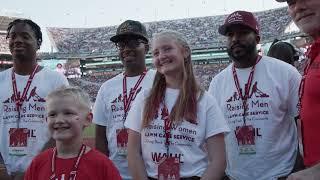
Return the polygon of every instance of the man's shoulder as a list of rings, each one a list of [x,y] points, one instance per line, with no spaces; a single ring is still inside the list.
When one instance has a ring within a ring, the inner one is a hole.
[[[97,94],[103,94],[104,97],[109,97],[110,95],[119,93],[118,90],[123,85],[122,78],[123,76],[121,72],[120,74],[119,74],[112,78],[107,80],[103,83],[102,84],[99,89],[99,93]],[[122,90],[121,91],[122,93]]]
[[[298,70],[293,66],[285,62],[275,58],[267,56],[263,56],[262,59],[263,60],[261,64],[261,66],[262,64],[265,68],[270,69],[271,72],[277,73],[277,71],[279,72],[290,73],[294,73],[299,74]]]
[[[5,70],[0,72],[0,79],[8,78],[10,74],[10,73],[12,70],[12,68],[7,69]]]
[[[276,66],[285,67],[293,67],[293,66],[283,61],[272,57],[266,56],[262,56],[262,60],[261,58],[262,65],[263,64],[267,66],[273,66],[278,67]]]

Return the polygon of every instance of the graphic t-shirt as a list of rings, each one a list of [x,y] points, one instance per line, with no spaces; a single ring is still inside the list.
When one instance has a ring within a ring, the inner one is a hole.
[[[221,133],[229,132],[228,126],[214,98],[205,91],[203,95],[198,101],[197,108],[197,124],[190,123],[184,119],[180,124],[173,125],[171,129],[171,134],[169,150],[169,156],[179,158],[180,162],[180,177],[188,177],[197,176],[201,177],[206,169],[208,164],[208,155],[203,146],[208,138]],[[164,130],[163,104],[160,105],[158,113],[148,127],[142,128],[143,109],[144,107],[145,101],[151,90],[147,90],[138,95],[136,100],[132,106],[125,123],[126,127],[141,134],[141,139],[142,155],[145,165],[147,173],[149,177],[157,178],[159,161],[163,158],[167,156],[167,150],[165,146],[165,139],[166,141]],[[179,90],[167,88],[165,94],[165,102],[169,112],[170,113],[179,95]]]
[[[303,98],[302,99],[301,117],[302,125],[302,135],[304,163],[307,166],[312,166],[320,162],[320,137],[319,139],[320,123],[319,119],[320,111],[320,51],[311,65],[307,74],[305,78]],[[317,39],[318,43],[319,43],[320,39]]]
[[[124,122],[123,115],[124,117],[123,94],[123,73],[120,74],[102,84],[97,96],[93,110],[94,123],[106,127],[106,135],[108,143],[109,157],[113,162],[117,168],[118,168],[123,179],[131,179],[129,174],[127,158],[125,155],[120,155],[118,152],[117,133],[124,128]],[[151,87],[152,85],[155,74],[155,70],[148,70],[140,85],[137,89],[137,94],[139,94],[143,89]],[[133,77],[127,77],[127,95],[129,96],[130,89],[134,87],[136,83],[139,79],[140,75]],[[133,101],[135,100],[136,96],[134,96]]]
[[[92,149],[84,155],[80,160],[79,165],[76,176],[76,180],[121,180],[121,178],[118,171],[110,160],[104,155],[96,150]],[[24,180],[48,180],[52,174],[51,169],[51,164],[53,152],[53,147],[43,152],[34,158],[29,166],[25,175]],[[77,158],[62,159],[57,157],[55,162],[55,166],[56,170],[55,173],[56,177],[60,180],[68,180],[71,171]]]
[[[63,85],[67,85],[68,83],[66,78],[58,73],[44,68],[35,74],[25,100],[20,111],[21,116],[19,126],[20,131],[17,128],[17,120],[18,112],[16,108],[12,87],[12,68],[11,68],[0,73],[0,141],[0,150],[7,169],[9,173],[19,171],[24,172],[34,156],[38,154],[50,137],[45,118],[45,98],[49,92]],[[23,76],[15,74],[18,93],[22,94],[24,86],[26,86],[29,75]]]
[[[225,137],[227,156],[227,167],[226,172],[232,179],[243,180],[271,180],[279,177],[288,175],[292,170],[296,159],[298,142],[296,125],[293,118],[298,115],[297,103],[298,105],[298,92],[301,76],[295,68],[288,64],[266,56],[264,56],[256,66],[251,87],[249,93],[249,98],[247,102],[248,111],[246,119],[246,125],[252,125],[254,129],[253,133],[255,142],[255,154],[240,154],[241,142],[236,137],[236,130],[244,124],[243,119],[243,105],[238,93],[234,80],[232,70],[232,64],[230,65],[215,77],[213,79],[209,88],[209,93],[213,95],[217,100],[232,131]],[[251,69],[251,68],[237,69],[236,70],[242,92],[244,92],[244,87],[248,80]]]

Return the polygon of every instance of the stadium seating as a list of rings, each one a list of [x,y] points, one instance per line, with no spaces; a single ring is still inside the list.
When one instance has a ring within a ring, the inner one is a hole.
[[[7,39],[6,38],[6,34],[4,33],[0,33],[0,54],[10,54],[10,52]]]
[[[116,26],[108,26],[110,27],[90,28],[63,28],[47,27],[51,41],[52,40],[59,53],[76,54],[90,53],[99,54],[115,54],[116,50],[114,46],[110,41],[110,37],[114,35],[116,31]],[[217,29],[223,22],[226,17],[225,15],[220,15],[218,16],[211,16],[205,17],[163,21],[144,23],[147,28],[149,37],[152,37],[152,34],[168,29],[176,30],[185,35],[193,49],[200,49],[224,46],[225,38],[218,33]],[[262,41],[269,42],[275,38],[284,34],[285,27],[291,22],[291,18],[287,15],[287,8],[279,8],[255,13],[260,25]]]

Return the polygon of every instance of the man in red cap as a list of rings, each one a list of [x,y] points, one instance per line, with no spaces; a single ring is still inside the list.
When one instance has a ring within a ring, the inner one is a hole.
[[[223,112],[232,132],[225,136],[227,159],[227,164],[226,173],[230,179],[245,180],[264,180],[285,179],[292,171],[296,161],[298,150],[297,130],[293,119],[299,114],[297,109],[298,99],[297,95],[301,78],[298,71],[292,66],[284,62],[265,56],[259,56],[256,45],[260,42],[259,27],[258,22],[252,13],[244,11],[236,11],[229,15],[226,19],[224,24],[219,27],[219,33],[227,37],[227,52],[233,63],[213,78],[208,91],[216,98]]]
[[[288,179],[293,180],[301,180],[320,179],[320,139],[318,134],[320,130],[320,124],[318,115],[320,114],[320,0],[276,0],[279,2],[287,2],[288,6],[288,11],[293,20],[300,30],[312,37],[314,41],[307,53],[309,60],[305,69],[299,94],[301,102],[301,109],[300,113],[302,138],[304,163],[307,169],[298,172],[291,175]]]

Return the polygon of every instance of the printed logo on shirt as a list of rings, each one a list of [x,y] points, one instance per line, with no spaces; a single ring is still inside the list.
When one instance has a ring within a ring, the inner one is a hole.
[[[249,92],[249,96],[246,105],[245,105],[248,110],[246,113],[247,120],[267,120],[267,117],[266,117],[269,113],[269,108],[271,108],[270,102],[269,101],[270,95],[260,88],[258,82],[256,81],[251,88]],[[244,106],[242,103],[241,97],[239,95],[237,91],[235,91],[226,101],[226,106],[225,108],[227,112],[227,118],[229,119],[228,123],[243,123],[243,112]]]
[[[119,102],[123,103],[123,98],[122,94],[119,94],[119,96],[113,100],[112,99],[111,104],[119,103]],[[134,101],[134,100],[139,92],[141,91],[142,87],[141,87],[137,89],[136,96],[134,96],[132,100]],[[132,89],[131,87],[131,89],[130,92]]]
[[[249,92],[249,99],[253,98],[252,97],[252,96],[262,98],[266,98],[270,96],[268,94],[261,91],[258,87],[258,82],[256,81],[252,87],[251,90],[251,92]],[[232,96],[228,99],[227,98],[226,102],[238,101],[242,99],[240,97],[238,93],[239,92],[234,92]],[[242,89],[240,90],[243,92],[245,92]]]
[[[121,94],[111,102],[112,104],[116,103],[123,102],[122,98],[122,94]]]
[[[118,120],[122,121],[123,119],[124,113],[124,109],[123,102],[124,98],[122,94],[123,93],[119,94],[116,98],[111,101],[111,107],[110,105],[112,116],[112,117],[114,120]],[[134,101],[138,93],[141,91],[142,87],[141,87],[137,89],[137,93],[136,94],[132,99],[132,101]],[[131,87],[131,89],[130,92],[132,89]],[[131,104],[132,106],[132,103]]]
[[[30,92],[28,98],[25,99],[24,102],[29,102],[31,98],[34,102],[45,102],[45,99],[39,96],[36,91],[37,91],[37,87],[34,87]],[[4,101],[2,102],[5,103],[15,103],[15,102],[14,98],[15,100],[14,94],[11,94],[13,95]],[[18,96],[21,97],[21,93],[22,92],[18,91]]]
[[[151,151],[150,156],[152,160],[155,164],[159,164],[163,157],[172,157],[179,158],[180,163],[184,163],[184,154],[177,152],[170,152],[169,154],[162,152],[160,147],[165,148],[165,141],[166,137],[164,131],[164,119],[166,115],[164,107],[160,108],[157,114],[158,118],[153,120],[149,126],[145,128],[143,134],[144,134],[143,143],[148,144],[153,144],[159,146],[156,151]],[[189,147],[193,146],[196,142],[198,133],[196,127],[197,125],[185,121],[178,124],[172,124],[171,128],[170,139],[170,147],[178,146]]]
[[[23,104],[20,110],[20,117],[23,121],[24,122],[38,122],[42,123],[45,122],[44,116],[45,110],[45,99],[38,94],[40,93],[37,93],[37,87],[34,87],[29,93],[24,100]],[[4,115],[2,120],[3,120],[5,124],[15,123],[18,118],[18,112],[15,102],[15,98],[13,94],[12,95],[3,101],[3,109]],[[17,95],[21,96],[21,92],[19,90]]]
[[[15,128],[11,128],[9,131],[10,140],[9,145],[11,147],[26,147],[27,145],[27,140],[31,138],[36,138],[36,131],[35,129],[19,128],[21,129]],[[18,131],[21,130],[23,131]]]
[[[249,139],[251,138],[248,139],[248,136],[239,136],[237,133],[237,132],[241,127],[239,126],[238,125],[234,131],[234,133],[237,138],[236,137],[238,145],[251,144],[246,142],[249,141],[253,138]],[[252,137],[262,137],[261,130],[261,128],[253,128],[252,132],[251,136],[252,134]]]
[[[152,161],[156,164],[160,164],[158,163],[165,157],[173,157],[178,158],[180,163],[184,163],[184,155],[181,153],[169,153],[169,155],[167,155],[167,153],[151,152]]]

